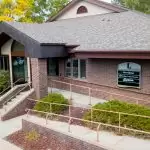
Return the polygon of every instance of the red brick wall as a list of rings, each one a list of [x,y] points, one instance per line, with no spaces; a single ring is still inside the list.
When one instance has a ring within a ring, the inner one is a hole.
[[[150,61],[146,60],[132,61],[134,60],[113,60],[107,59],[109,60],[103,59],[89,59],[88,61],[87,76],[87,80],[92,83],[94,83],[111,87],[119,88],[117,85],[117,70],[118,64],[125,62],[134,62],[140,64],[142,68],[141,75],[141,85],[140,89],[130,88],[125,88],[128,90],[133,91],[140,92],[148,94],[150,94]]]
[[[31,122],[27,120],[23,119],[22,122],[22,130],[26,132],[30,132],[34,130],[38,133],[49,138],[47,139],[50,139],[49,144],[52,148],[53,147],[55,146],[55,150],[73,150],[105,150],[108,148],[104,148],[95,142],[84,140],[84,138],[82,139],[75,137],[70,134],[60,133],[62,132],[56,131],[54,130],[44,126],[34,123]]]
[[[32,76],[32,85],[35,90],[37,100],[38,99],[39,99],[47,95],[48,94],[47,91],[48,93],[47,86],[47,59],[41,59],[35,58],[31,58],[31,62]]]
[[[92,89],[92,96],[102,98],[107,100],[112,99],[118,99],[122,100],[136,103],[138,98],[142,100],[139,100],[139,103],[146,104],[150,104],[150,62],[147,60],[135,60],[137,61],[129,60],[122,60],[112,59],[114,60],[108,59],[88,59],[87,64],[87,79],[85,80],[78,80],[76,79],[71,81],[67,78],[62,77],[58,79],[58,77],[53,77],[53,79],[60,80],[68,83],[72,82],[74,84],[81,85],[87,87],[91,87]],[[141,75],[141,85],[140,89],[134,88],[122,88],[117,86],[117,68],[119,63],[123,63],[124,62],[134,62],[140,64],[142,68]],[[85,88],[73,86],[72,89],[75,92],[84,94],[88,94],[88,88]],[[54,83],[53,81],[53,86],[59,88],[69,90],[71,86],[63,84],[59,83]],[[48,80],[48,85],[50,86],[51,81],[50,76]],[[64,69],[64,63],[62,63],[61,65],[60,74],[63,66]],[[98,89],[103,91],[96,91],[93,89]],[[64,74],[64,73],[65,72],[61,73]]]

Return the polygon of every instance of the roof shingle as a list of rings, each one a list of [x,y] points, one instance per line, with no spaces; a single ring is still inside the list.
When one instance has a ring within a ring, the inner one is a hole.
[[[125,11],[127,12],[116,13],[112,13],[108,14],[91,16],[79,18],[56,21],[47,23],[39,24],[29,24],[13,22],[9,23],[8,24],[25,34],[34,39],[40,43],[46,43],[51,44],[60,43],[64,43],[67,45],[80,45],[74,49],[76,50],[85,51],[98,50],[103,51],[110,50],[108,51],[115,50],[123,50],[121,51],[130,50],[146,50],[150,51],[150,17],[147,15],[145,15],[131,11]]]

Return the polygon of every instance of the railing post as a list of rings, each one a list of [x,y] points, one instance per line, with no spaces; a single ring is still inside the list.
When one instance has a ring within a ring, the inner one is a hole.
[[[50,102],[50,108],[51,120],[52,118],[52,104]]]
[[[99,122],[97,129],[97,142],[99,142],[99,129],[101,124]]]
[[[49,114],[47,114],[46,117],[46,124],[48,124],[48,118]]]
[[[27,119],[29,116],[30,110],[28,108],[27,113]]]
[[[91,88],[89,88],[89,105],[91,105]]]
[[[72,100],[72,84],[70,82],[70,100]]]
[[[70,117],[68,124],[69,122],[68,131],[69,132],[71,132],[70,128],[71,124],[72,117],[71,119]]]
[[[71,106],[69,104],[69,117],[71,117]]]
[[[54,81],[51,81],[51,94],[53,91],[52,90],[53,86],[52,82]]]
[[[119,111],[119,133],[120,133],[121,121],[121,113]]]
[[[90,109],[91,109],[91,128],[92,126],[93,116],[93,112],[92,105]]]

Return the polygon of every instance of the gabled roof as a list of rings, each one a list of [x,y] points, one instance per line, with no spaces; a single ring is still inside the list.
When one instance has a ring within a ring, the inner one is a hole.
[[[99,0],[73,0],[69,3],[67,3],[69,4],[57,14],[54,16],[48,19],[47,22],[50,21],[54,21],[55,20],[69,10],[77,3],[81,1],[86,1],[87,2],[98,6],[101,7],[111,10],[115,12],[122,12],[128,10],[124,8],[123,7],[112,4]]]
[[[82,52],[87,51],[109,51],[113,52],[120,51],[124,52],[127,51],[133,51],[137,52],[144,51],[150,51],[150,20],[149,16],[141,13],[137,13],[132,11],[127,11],[125,12],[117,13],[113,13],[100,15],[90,16],[79,18],[69,19],[40,24],[32,24],[18,23],[16,22],[4,23],[10,26],[16,30],[18,30],[20,35],[24,37],[28,37],[35,40],[40,44],[47,45],[67,45],[65,46],[77,45],[74,51]]]
[[[26,24],[14,22],[15,23],[6,22],[2,22],[4,23],[0,23],[0,46],[1,46],[7,41],[11,38],[17,41],[23,45],[24,45],[25,49],[25,52],[26,56],[29,56],[33,58],[39,58],[56,57],[63,57],[68,55],[68,53],[66,49],[64,44],[50,44],[50,45],[46,43],[42,43],[38,40],[28,34],[25,30],[27,31],[27,27],[30,27]],[[17,27],[26,27],[24,28],[26,29],[22,30]],[[34,32],[38,32],[39,31],[35,29],[31,34]],[[32,26],[35,26],[35,24],[32,24]]]

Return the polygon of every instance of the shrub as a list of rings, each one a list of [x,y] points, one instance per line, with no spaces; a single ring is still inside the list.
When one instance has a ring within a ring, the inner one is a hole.
[[[31,130],[33,131],[28,132],[25,134],[25,138],[26,140],[31,142],[32,141],[36,141],[40,138],[40,134],[38,134],[35,130]]]
[[[60,113],[64,110],[67,109],[67,106],[61,105],[56,105],[59,104],[68,104],[68,102],[64,97],[63,95],[57,93],[54,93],[50,94],[46,97],[40,100],[41,101],[43,101],[41,102],[38,102],[37,102],[34,108],[36,110],[41,111],[48,112],[52,111],[50,112],[56,113]],[[46,104],[49,103],[58,103],[56,104],[52,104],[51,109],[50,111],[50,105],[51,104]],[[44,102],[48,102],[46,103],[41,103]]]
[[[100,104],[98,104],[92,107],[95,109],[108,110],[110,110],[120,112],[122,112],[132,114],[136,114],[141,115],[150,116],[150,108],[148,107],[138,105],[134,104],[130,104],[128,103],[115,100]],[[150,132],[150,119],[146,118],[133,116],[125,115],[122,114],[121,117],[121,122],[120,122],[122,127],[126,127],[134,129],[141,130],[145,131]],[[93,110],[93,119],[92,121],[100,122],[114,125],[118,125],[119,123],[119,115],[114,113],[98,111],[99,110]],[[91,112],[89,111],[84,115],[84,119],[87,120],[91,120]]]
[[[0,92],[1,92],[6,89],[9,85],[10,81],[9,83],[9,72],[4,70],[0,70]]]

